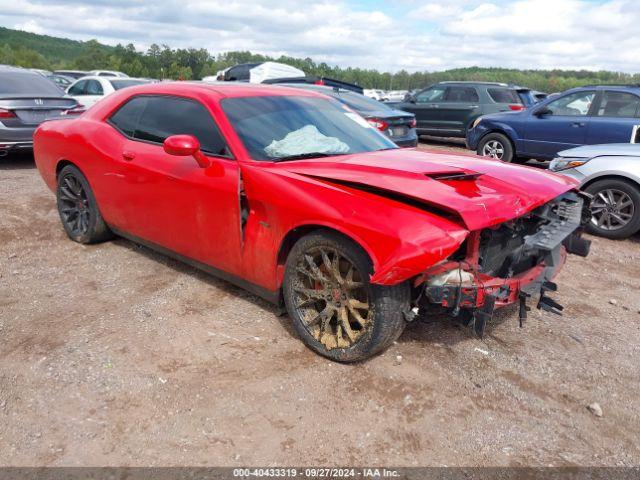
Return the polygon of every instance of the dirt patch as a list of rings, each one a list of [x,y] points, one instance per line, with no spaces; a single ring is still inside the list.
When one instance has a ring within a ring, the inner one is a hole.
[[[640,238],[617,242],[596,238],[589,259],[571,258],[559,278],[558,300],[567,307],[563,318],[533,310],[524,330],[518,328],[515,309],[501,310],[483,342],[443,318],[412,323],[390,351],[363,364],[347,366],[329,362],[308,351],[296,337],[287,317],[277,317],[273,307],[237,288],[123,240],[85,247],[67,240],[57,218],[54,200],[29,159],[2,159],[0,203],[0,465],[395,465],[638,465],[640,461],[640,298],[638,294]],[[585,408],[594,401],[602,406],[604,416],[598,419]],[[460,146],[432,145],[426,147],[460,150]]]

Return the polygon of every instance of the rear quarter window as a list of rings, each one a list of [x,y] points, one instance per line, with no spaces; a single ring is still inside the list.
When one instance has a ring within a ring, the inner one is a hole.
[[[141,114],[144,110],[147,101],[147,97],[134,97],[119,108],[110,118],[108,122],[128,137],[133,137],[137,127]]]
[[[496,103],[514,104],[518,104],[522,103],[517,91],[511,89],[503,88],[488,88],[487,91],[491,99]]]
[[[606,91],[603,96],[597,111],[597,116],[607,117],[628,118],[632,118],[637,117],[640,113],[640,97],[630,93],[614,91]]]

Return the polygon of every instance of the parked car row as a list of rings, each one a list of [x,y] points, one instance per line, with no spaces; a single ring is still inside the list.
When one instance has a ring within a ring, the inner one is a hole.
[[[400,147],[417,146],[418,134],[466,137],[467,145],[481,155],[508,162],[518,158],[554,159],[551,170],[580,180],[584,190],[596,196],[596,207],[589,230],[593,233],[612,238],[623,238],[640,230],[640,176],[637,170],[639,145],[618,146],[558,152],[583,143],[640,142],[640,86],[605,86],[583,87],[552,96],[538,104],[533,103],[534,92],[523,87],[487,82],[444,82],[413,93],[402,103],[383,103],[346,89],[315,84],[306,81],[287,84],[277,81],[282,86],[321,93],[335,99],[362,117],[369,125],[382,133]],[[42,121],[81,113],[100,99],[123,88],[149,83],[148,79],[129,78],[117,72],[93,71],[97,74],[76,79],[44,71],[33,72],[4,66],[0,93],[0,157],[11,151],[31,148],[31,134]],[[67,88],[67,96],[41,78],[57,76],[72,82]],[[79,75],[86,72],[66,72]]]
[[[550,170],[578,179],[583,189],[594,196],[592,220],[588,228],[592,233],[610,238],[625,238],[640,231],[640,85],[596,85],[576,88],[549,97],[533,107],[521,111],[486,115],[476,119],[466,135],[467,146],[481,155],[508,162],[518,159],[552,160]]]

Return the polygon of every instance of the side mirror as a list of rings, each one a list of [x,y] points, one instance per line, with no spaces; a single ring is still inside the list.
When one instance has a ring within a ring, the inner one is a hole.
[[[552,115],[553,113],[553,111],[547,107],[542,107],[537,110],[533,112],[533,115],[539,117],[547,115]]]
[[[210,162],[208,158],[201,153],[199,142],[197,138],[191,135],[174,135],[164,139],[163,146],[164,150],[167,154],[177,156],[193,156],[196,161],[201,168],[206,168],[210,166]]]

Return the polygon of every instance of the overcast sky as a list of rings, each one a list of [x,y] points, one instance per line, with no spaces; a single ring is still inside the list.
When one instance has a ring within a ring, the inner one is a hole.
[[[345,0],[341,1],[301,0],[1,0],[0,25],[45,34],[83,40],[95,38],[107,44],[134,43],[138,49],[145,49],[152,43],[165,43],[173,47],[205,47],[213,54],[233,50],[245,50],[277,56],[282,54],[313,59],[343,66],[374,68],[385,71],[410,70],[438,70],[471,65],[528,68],[582,68],[640,72],[640,0]]]

